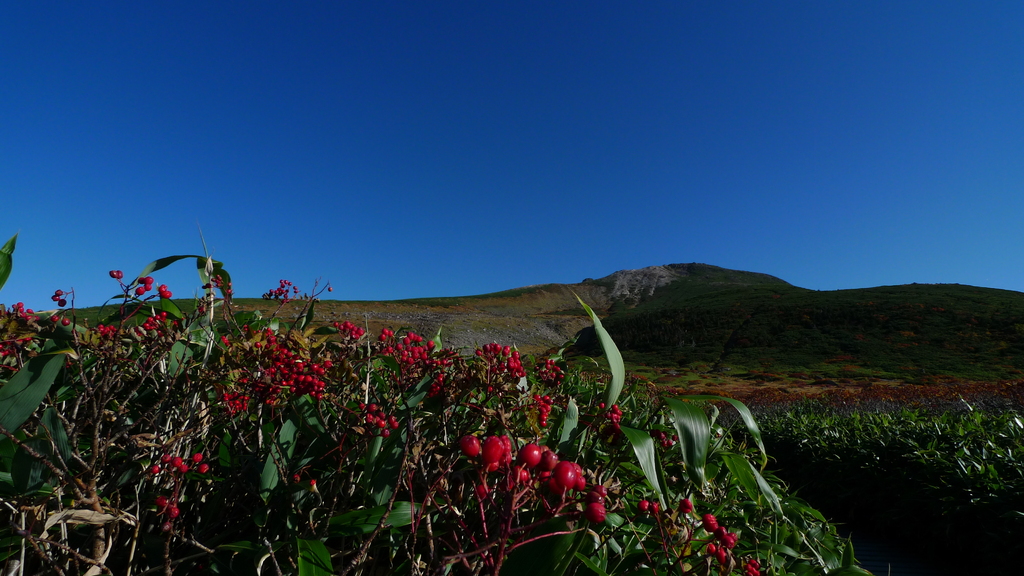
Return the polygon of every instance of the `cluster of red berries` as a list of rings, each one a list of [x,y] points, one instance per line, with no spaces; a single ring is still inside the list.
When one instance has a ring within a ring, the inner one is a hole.
[[[150,316],[149,316],[141,326],[137,327],[138,334],[142,336],[149,332],[156,332],[159,336],[163,328],[169,324],[176,325],[179,323],[175,320],[168,321],[168,316],[167,312],[160,312]]]
[[[603,523],[606,518],[606,511],[604,502],[607,495],[607,491],[603,485],[596,485],[587,494],[585,498],[586,507],[584,511],[584,517],[589,521],[593,523]]]
[[[541,427],[547,427],[549,415],[551,411],[553,402],[549,395],[542,396],[534,394],[533,398],[534,402],[538,411],[538,422]]]
[[[11,306],[10,313],[15,315],[23,319],[33,321],[38,320],[38,317],[34,316],[34,310],[30,308],[26,308],[22,302],[19,302]]]
[[[322,399],[326,385],[322,378],[333,365],[329,359],[322,363],[306,362],[297,354],[290,350],[286,341],[281,341],[271,328],[253,335],[263,338],[253,342],[249,357],[245,362],[245,366],[266,367],[249,372],[251,374],[238,379],[239,383],[248,386],[260,400],[268,404],[273,404],[283,388],[289,388],[293,394],[300,396],[307,394],[318,400]],[[230,347],[230,340],[223,336],[222,341]],[[243,331],[249,332],[248,326],[243,326]]]
[[[163,469],[160,464],[153,464],[149,470],[150,474],[156,475],[163,471],[168,471],[173,474],[184,474],[190,471],[190,467],[187,461],[181,457],[173,456],[169,454],[165,454],[161,456],[160,462],[163,466]],[[206,474],[210,468],[208,464],[202,462],[204,458],[203,454],[197,452],[191,456],[190,460],[196,465],[196,472],[202,474]]]
[[[50,317],[51,322],[55,324],[59,322],[63,326],[69,326],[72,322],[67,318],[62,318],[57,314],[55,314]]]
[[[378,342],[384,342],[393,337],[395,332],[387,328],[383,328],[378,338]]]
[[[650,501],[645,499],[638,502],[638,510],[643,514],[650,514],[656,517],[660,512],[660,503],[657,501]]]
[[[711,514],[704,514],[702,517],[702,528],[707,532],[713,536],[712,541],[708,542],[706,549],[707,555],[715,557],[720,565],[725,565],[728,560],[728,551],[734,548],[738,540],[738,536],[735,533],[727,531],[725,527],[719,525],[715,516]]]
[[[755,559],[749,559],[745,564],[743,569],[745,576],[760,576],[760,563]]]
[[[113,270],[109,271],[109,276],[114,279],[120,281],[124,278],[124,273],[120,270]]]
[[[333,327],[338,330],[341,335],[353,340],[358,340],[367,332],[362,328],[348,321],[342,323],[336,322],[333,323]]]
[[[364,420],[370,430],[370,435],[378,435],[386,438],[390,436],[390,431],[399,428],[399,423],[395,416],[389,416],[375,404],[369,404],[359,403],[359,410],[365,411],[365,415]]]
[[[472,459],[479,457],[484,472],[492,472],[510,464],[512,459],[511,452],[512,447],[511,440],[507,435],[486,437],[482,444],[475,435],[465,435],[460,440],[460,448],[465,456]]]
[[[222,277],[218,275],[219,276],[214,276],[211,280],[211,284],[206,285],[202,288],[207,289],[211,286],[221,290],[225,295],[229,296],[233,295],[232,283],[227,281],[226,286]]]
[[[564,370],[556,364],[555,360],[547,359],[543,365],[540,365],[537,369],[537,373],[539,380],[550,386],[556,386],[561,383],[565,376]]]
[[[409,366],[419,363],[429,365],[430,354],[435,349],[435,343],[432,341],[425,341],[423,337],[413,332],[409,332],[399,341],[396,344],[387,346],[382,349],[382,354],[393,355],[398,362],[402,365]],[[383,330],[381,336],[386,335]],[[387,333],[392,331],[384,329]],[[393,332],[387,336],[393,336]]]
[[[653,439],[659,442],[662,448],[667,449],[675,445],[678,440],[678,435],[668,436],[664,431],[656,430],[652,430],[650,433]]]
[[[99,334],[101,338],[107,339],[112,338],[116,335],[118,331],[118,327],[112,325],[108,325],[98,324],[94,330]]]
[[[603,414],[604,416],[609,422],[603,430],[604,435],[610,439],[616,438],[621,432],[621,427],[620,423],[623,415],[623,412],[619,406],[615,404]],[[605,403],[599,403],[599,409],[605,409]]]
[[[63,290],[57,289],[51,297],[51,300],[56,303],[57,303],[58,307],[63,307],[67,305],[67,301],[65,297],[66,294]]]
[[[238,393],[224,392],[221,397],[230,415],[234,415],[240,412],[247,410],[250,399],[250,397],[242,393]]]
[[[520,354],[517,350],[513,350],[508,346],[502,346],[496,343],[485,344],[481,349],[476,349],[476,355],[485,359],[489,365],[489,372],[492,374],[507,373],[515,377],[521,378],[526,376],[526,372],[520,359]]]
[[[180,510],[176,501],[169,499],[165,496],[161,495],[154,500],[157,507],[157,513],[161,515],[165,515],[172,520],[176,518],[180,515]],[[162,523],[161,528],[161,532],[170,532],[173,528],[172,524],[169,520]]]
[[[290,281],[282,279],[280,279],[278,288],[272,289],[262,295],[263,300],[279,300],[283,303],[287,303],[291,301],[291,297],[298,294],[299,288]]]

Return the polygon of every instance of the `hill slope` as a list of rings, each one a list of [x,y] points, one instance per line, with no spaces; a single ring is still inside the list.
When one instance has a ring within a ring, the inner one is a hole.
[[[867,377],[920,381],[958,379],[991,380],[1020,378],[1024,364],[1024,293],[956,285],[911,285],[822,292],[799,288],[773,276],[692,263],[627,270],[573,284],[545,284],[474,296],[372,302],[318,301],[314,312],[317,324],[349,320],[375,332],[385,327],[410,329],[429,336],[441,329],[446,346],[468,347],[493,341],[516,345],[526,353],[539,353],[561,345],[591,325],[575,297],[579,296],[604,317],[603,321],[629,362],[698,374],[712,372],[795,372],[807,379]],[[276,301],[237,299],[234,307],[292,319],[302,303],[279,305]],[[97,313],[84,310],[81,315],[98,317]]]

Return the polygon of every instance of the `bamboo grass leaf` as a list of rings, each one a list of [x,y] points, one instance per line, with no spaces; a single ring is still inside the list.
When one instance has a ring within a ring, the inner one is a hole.
[[[625,382],[625,366],[620,352],[611,337],[602,325],[595,312],[577,295],[577,298],[593,322],[594,328],[609,365],[612,377],[605,391],[605,402],[608,407],[616,404]]]
[[[13,267],[13,252],[15,249],[18,235],[17,233],[7,241],[0,249],[0,289],[2,289],[8,279]]]
[[[673,414],[673,424],[679,438],[679,444],[686,472],[692,482],[702,489],[705,483],[705,471],[711,439],[710,423],[702,409],[690,403],[667,397],[666,401]]]
[[[665,497],[659,479],[654,441],[647,432],[622,425],[621,429],[630,443],[648,482],[657,494],[662,506],[666,505]]]
[[[715,401],[725,401],[732,405],[738,412],[749,434],[754,440],[762,454],[760,468],[763,470],[767,464],[768,458],[763,442],[761,432],[748,407],[738,400],[715,395],[689,395],[681,397],[682,399]]]

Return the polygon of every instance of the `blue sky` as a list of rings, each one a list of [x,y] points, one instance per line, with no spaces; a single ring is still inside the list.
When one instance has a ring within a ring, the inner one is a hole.
[[[53,289],[75,289],[78,305],[96,305],[116,291],[106,271],[121,268],[130,276],[157,257],[201,252],[199,225],[212,252],[233,275],[237,295],[257,297],[285,277],[306,290],[318,278],[331,282],[339,299],[388,299],[475,294],[544,282],[574,282],[624,269],[679,262],[697,262],[773,274],[801,287],[829,290],[915,282],[951,282],[1024,291],[1024,4],[1016,2],[116,2],[94,3],[37,1],[0,4],[0,200],[5,208],[0,242],[20,231],[12,274],[0,301],[48,308]],[[199,285],[192,267],[181,263],[153,276],[183,297]]]

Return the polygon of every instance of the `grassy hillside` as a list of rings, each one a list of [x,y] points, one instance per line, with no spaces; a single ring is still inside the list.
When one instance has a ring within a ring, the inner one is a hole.
[[[702,364],[717,368],[815,372],[832,377],[874,376],[920,381],[938,381],[957,378],[983,380],[1019,378],[1024,364],[1024,293],[956,285],[910,285],[824,292],[771,284],[697,293],[690,287],[672,285],[663,289],[665,295],[606,319],[605,325],[630,359],[654,364],[684,366]]]
[[[577,294],[605,317],[604,322],[629,361],[642,372],[641,364],[662,368],[655,379],[669,371],[687,372],[683,384],[708,373],[758,377],[776,372],[798,380],[876,378],[924,382],[1019,379],[1024,368],[1024,293],[956,285],[911,285],[822,292],[798,288],[772,276],[693,263],[628,270],[574,284],[543,284],[483,295],[380,302],[319,301],[316,305],[315,322],[324,323],[349,320],[376,332],[382,328],[411,329],[429,336],[441,328],[446,342],[461,347],[494,341],[518,345],[525,352],[542,352],[563,343],[590,323],[577,302]],[[239,298],[234,304],[237,310],[256,310],[288,320],[295,317],[303,304]],[[77,311],[93,325],[101,318],[98,310]],[[184,309],[190,309],[191,302],[175,301]],[[108,306],[105,315],[116,309]]]

